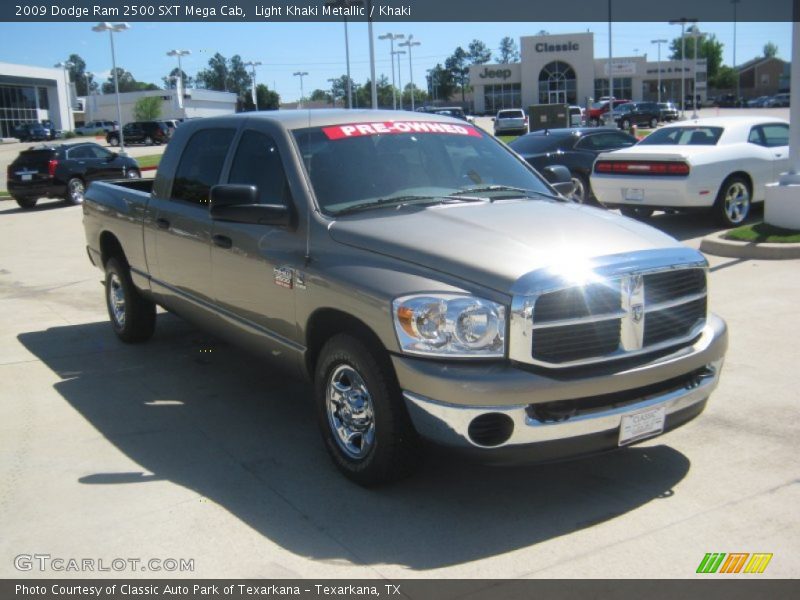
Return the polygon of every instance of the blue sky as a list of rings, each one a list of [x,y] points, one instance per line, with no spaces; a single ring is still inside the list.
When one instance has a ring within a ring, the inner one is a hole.
[[[257,73],[258,81],[276,89],[284,102],[296,100],[300,94],[298,78],[291,76],[294,71],[308,71],[303,85],[307,95],[312,89],[329,87],[327,80],[345,73],[344,33],[342,23],[131,23],[131,29],[116,37],[117,63],[132,73],[137,80],[161,84],[161,78],[177,65],[176,59],[165,56],[171,48],[190,49],[193,55],[183,58],[184,70],[192,76],[206,65],[209,57],[217,51],[228,57],[238,53],[243,59],[263,62]],[[495,52],[501,38],[507,35],[519,40],[521,36],[534,34],[543,29],[553,33],[594,32],[596,59],[608,56],[608,24],[595,23],[374,23],[377,73],[390,77],[389,42],[377,40],[377,36],[386,32],[412,34],[421,45],[414,48],[413,67],[416,85],[423,85],[425,70],[444,60],[459,45],[465,46],[474,38],[482,40]],[[112,68],[107,34],[92,33],[90,23],[0,23],[0,61],[49,67],[73,53],[83,56],[89,71],[107,72]],[[657,47],[649,41],[660,38],[671,39],[679,35],[681,27],[660,23],[614,23],[612,27],[613,56],[646,55],[655,61]],[[765,43],[770,41],[778,45],[778,56],[788,61],[791,57],[791,23],[741,23],[737,24],[737,64],[759,56]],[[366,23],[350,23],[351,70],[354,81],[361,83],[370,76],[367,28]],[[733,23],[699,23],[701,31],[714,34],[724,45],[723,63],[733,64]],[[404,55],[402,78],[404,86],[408,81],[408,59]],[[662,45],[662,57],[666,58],[667,48]]]

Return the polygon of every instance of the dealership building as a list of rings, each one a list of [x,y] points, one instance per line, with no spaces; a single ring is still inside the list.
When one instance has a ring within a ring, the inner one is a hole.
[[[235,113],[237,106],[237,94],[230,92],[225,92],[202,89],[185,89],[182,95],[177,89],[153,90],[120,93],[120,106],[123,124],[135,120],[134,111],[137,102],[144,97],[155,97],[161,99],[159,119],[177,119],[219,116]],[[85,121],[104,120],[118,120],[116,94],[106,94],[104,95],[91,95],[83,99],[85,114]]]
[[[471,66],[469,76],[474,98],[474,112],[479,113],[492,113],[504,108],[524,108],[537,104],[566,104],[583,106],[595,99],[609,95],[608,57],[596,58],[594,54],[594,33],[524,36],[520,41],[521,62],[505,64],[484,64]],[[686,96],[693,95],[696,70],[696,94],[705,102],[707,95],[706,59],[679,61],[651,61],[645,56],[613,57],[611,64],[614,85],[613,96],[638,101],[655,101],[658,97],[659,69],[661,82],[661,100],[678,102],[681,97],[681,74],[683,74]]]
[[[60,68],[46,68],[0,62],[0,138],[12,138],[12,130],[16,125],[26,122],[51,120],[57,129],[70,129],[74,126],[71,120],[70,94],[67,87],[64,70]]]

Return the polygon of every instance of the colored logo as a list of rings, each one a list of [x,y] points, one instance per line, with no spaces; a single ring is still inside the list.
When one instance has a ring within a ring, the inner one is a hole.
[[[751,574],[758,574],[763,573],[774,555],[771,553],[706,553],[700,564],[695,572],[705,574],[717,573],[724,574],[736,574],[740,573]]]

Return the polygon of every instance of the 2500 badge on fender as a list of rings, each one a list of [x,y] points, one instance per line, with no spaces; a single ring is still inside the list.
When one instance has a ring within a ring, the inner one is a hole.
[[[725,322],[708,311],[706,262],[702,255],[652,228],[564,198],[508,147],[471,125],[439,115],[388,111],[317,110],[233,115],[187,122],[177,129],[153,181],[92,185],[83,207],[89,259],[106,274],[105,294],[112,327],[123,342],[144,342],[154,333],[158,304],[312,381],[316,415],[323,442],[338,470],[358,484],[373,485],[407,475],[419,463],[427,440],[491,462],[544,461],[607,451],[663,433],[699,415],[717,384],[728,342]]]

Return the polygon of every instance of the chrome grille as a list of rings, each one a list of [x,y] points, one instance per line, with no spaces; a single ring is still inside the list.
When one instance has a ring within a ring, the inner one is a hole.
[[[562,367],[593,363],[640,354],[687,342],[697,336],[705,323],[707,305],[706,270],[692,265],[685,268],[669,268],[652,272],[632,270],[606,279],[602,282],[547,291],[532,298],[530,308],[530,362],[544,366]]]

